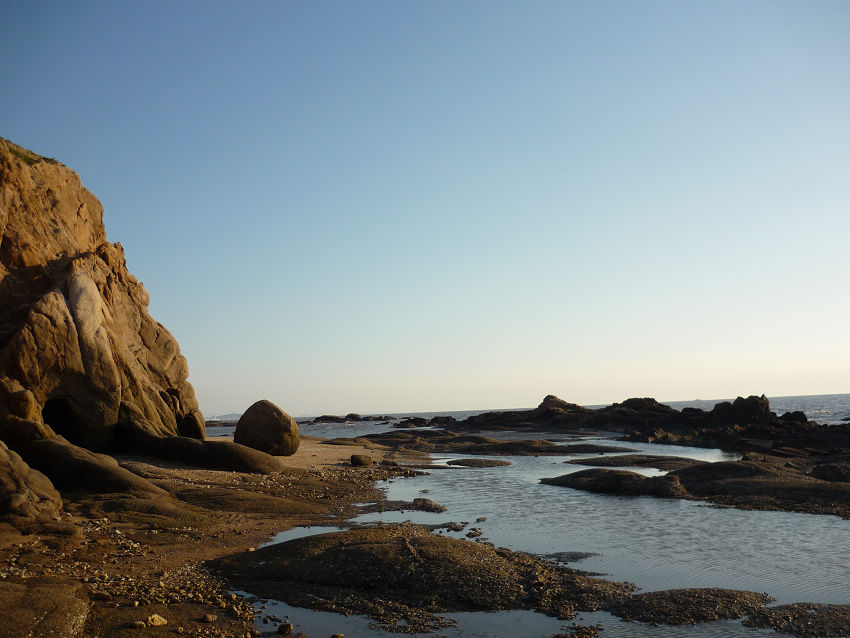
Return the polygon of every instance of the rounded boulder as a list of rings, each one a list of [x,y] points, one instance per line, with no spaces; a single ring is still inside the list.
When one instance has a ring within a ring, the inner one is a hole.
[[[284,456],[291,456],[297,451],[300,441],[299,430],[296,421],[280,408],[268,400],[261,400],[252,405],[242,416],[238,422],[234,436],[234,442],[243,445],[275,455]]]

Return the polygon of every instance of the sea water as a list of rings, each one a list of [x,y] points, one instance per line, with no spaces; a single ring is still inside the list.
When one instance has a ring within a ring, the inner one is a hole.
[[[540,479],[586,468],[564,462],[594,455],[569,454],[561,456],[483,457],[510,461],[511,465],[489,468],[445,467],[419,477],[394,479],[383,484],[388,499],[409,501],[422,495],[448,508],[441,514],[418,512],[392,512],[363,514],[355,522],[412,522],[432,524],[450,521],[467,522],[483,530],[483,538],[498,546],[542,555],[578,551],[592,556],[569,566],[603,574],[612,580],[633,582],[641,592],[684,587],[717,587],[767,592],[780,603],[807,602],[850,604],[850,560],[844,549],[850,546],[850,521],[828,516],[718,508],[697,502],[655,498],[601,495],[540,483]],[[458,626],[429,635],[465,638],[484,636],[552,636],[571,624],[528,611],[446,614],[459,621]],[[648,636],[661,638],[777,635],[772,632],[751,630],[734,621],[678,627],[626,623],[603,612],[581,614],[574,623],[603,625],[605,637]],[[297,608],[269,601],[263,613],[289,615],[297,630],[312,636],[332,635],[383,637],[397,635],[369,629],[369,620]],[[814,420],[836,423],[850,415],[850,394],[770,399],[773,411],[801,410]],[[739,457],[718,450],[614,441],[604,437],[581,437],[582,442],[593,441],[654,454],[681,456],[707,461],[729,460]],[[351,436],[351,424],[319,424],[302,426],[304,433],[326,436]],[[330,531],[320,527],[288,530],[273,541],[279,542],[307,534]],[[386,425],[359,423],[357,430],[381,431]],[[528,433],[490,433],[505,438],[532,438]],[[434,462],[441,465],[461,455],[435,455]],[[683,401],[673,407],[710,407]],[[462,539],[464,533],[442,533]]]

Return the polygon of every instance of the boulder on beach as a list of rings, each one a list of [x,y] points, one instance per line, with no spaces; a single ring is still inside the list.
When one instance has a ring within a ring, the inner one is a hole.
[[[238,421],[234,435],[234,442],[243,445],[278,456],[291,456],[298,450],[300,439],[298,426],[294,419],[273,403],[267,400],[260,400],[250,406]]]
[[[72,442],[98,451],[114,448],[121,411],[144,415],[143,426],[153,435],[163,436],[181,433],[203,437],[203,421],[188,375],[188,365],[174,337],[148,314],[149,296],[142,283],[129,272],[121,244],[107,242],[101,203],[82,185],[75,171],[0,138],[0,294],[0,438],[16,450],[31,440],[63,436]]]

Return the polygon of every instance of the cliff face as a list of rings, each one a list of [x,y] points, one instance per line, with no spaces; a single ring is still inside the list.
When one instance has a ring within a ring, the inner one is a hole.
[[[144,433],[156,436],[182,434],[203,439],[203,421],[188,375],[188,365],[174,337],[147,313],[149,298],[144,286],[128,271],[121,245],[106,242],[102,204],[81,185],[78,174],[56,162],[39,156],[0,138],[0,438],[13,446],[58,435],[95,450],[112,448],[119,433]]]

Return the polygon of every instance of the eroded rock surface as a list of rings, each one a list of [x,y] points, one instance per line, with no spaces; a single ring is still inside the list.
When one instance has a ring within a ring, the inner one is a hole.
[[[37,470],[31,468],[13,451],[0,441],[0,519],[8,522],[17,528],[37,520],[43,520],[55,516],[62,507],[61,497],[47,477]]]
[[[174,337],[148,314],[148,291],[128,270],[121,244],[107,242],[101,204],[81,183],[75,172],[0,138],[0,438],[15,448],[31,440],[50,438],[57,434],[91,449],[109,449],[115,446],[119,426],[140,429],[156,436],[187,434],[203,438],[203,421],[192,386],[188,381],[188,365]]]

